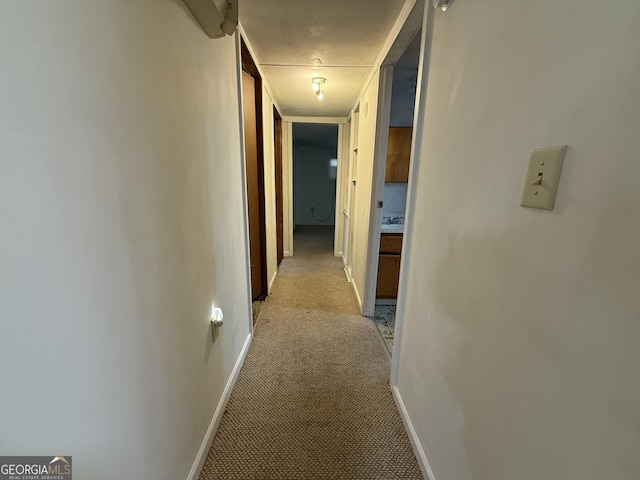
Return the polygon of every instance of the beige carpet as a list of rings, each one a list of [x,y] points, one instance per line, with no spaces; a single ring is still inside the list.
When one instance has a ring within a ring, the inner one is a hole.
[[[341,268],[341,260],[332,256],[332,229],[297,229],[294,239],[294,257],[283,260],[272,292],[260,312],[253,341],[200,476],[201,480],[226,479],[423,479],[389,389],[389,358],[372,321],[359,315],[355,296]]]

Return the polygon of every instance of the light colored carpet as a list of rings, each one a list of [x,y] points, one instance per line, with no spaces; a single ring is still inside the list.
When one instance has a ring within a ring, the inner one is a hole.
[[[332,231],[324,229],[296,229],[293,258],[283,260],[271,295],[267,299],[257,322],[254,338],[200,476],[201,480],[230,479],[423,479],[389,389],[389,360],[372,321],[359,315],[355,297],[341,267],[341,261],[332,255]]]

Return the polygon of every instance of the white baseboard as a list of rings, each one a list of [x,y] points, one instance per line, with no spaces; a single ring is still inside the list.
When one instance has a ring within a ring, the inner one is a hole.
[[[349,273],[348,268],[345,266],[343,269],[348,282],[351,283],[352,281],[352,280]]]
[[[276,271],[273,276],[270,282],[269,281],[268,293],[270,294],[277,275],[277,271]]]
[[[418,438],[399,391],[396,385],[391,386],[392,393],[400,414],[417,460],[423,476],[427,480],[435,480],[435,478],[423,448]]]
[[[356,296],[360,312],[362,312],[362,308],[363,306],[362,301],[355,283],[352,278],[351,283],[352,286]]]
[[[216,432],[222,418],[225,408],[230,396],[249,348],[253,334],[249,333],[247,337],[227,383],[220,399],[195,460],[193,465],[188,475],[187,480],[197,480],[203,467]]]

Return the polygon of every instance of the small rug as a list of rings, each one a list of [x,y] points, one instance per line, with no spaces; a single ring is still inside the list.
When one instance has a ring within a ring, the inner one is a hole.
[[[375,307],[373,320],[375,323],[384,341],[390,355],[392,354],[394,341],[395,329],[395,323],[396,305],[376,305]]]

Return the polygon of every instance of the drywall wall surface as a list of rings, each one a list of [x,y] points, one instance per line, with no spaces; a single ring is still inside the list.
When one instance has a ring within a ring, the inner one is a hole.
[[[73,455],[74,478],[107,479],[118,478],[150,479],[186,479],[250,330],[250,314],[242,157],[239,122],[236,41],[230,37],[213,41],[208,38],[183,4],[175,0],[86,2],[61,0],[54,2],[4,1],[0,18],[0,172],[0,375],[1,379],[0,450],[3,455]],[[212,344],[209,319],[212,300],[225,311],[224,326]]]
[[[455,2],[447,12],[436,11],[426,101],[419,106],[426,120],[418,132],[415,184],[410,193],[410,245],[403,256],[403,270],[407,276],[397,386],[417,436],[437,480],[532,480],[540,478],[593,480],[605,478],[632,480],[640,473],[640,348],[640,253],[640,189],[637,182],[640,177],[640,94],[640,4],[631,1],[604,6],[596,0],[542,1],[508,0],[491,2]],[[554,211],[540,211],[519,207],[529,153],[534,148],[567,143],[568,149]]]
[[[356,181],[354,196],[354,225],[352,254],[353,278],[354,284],[361,300],[364,295],[369,229],[369,221],[371,210],[371,203],[373,179],[373,167],[378,101],[379,74],[377,71],[360,99],[359,109],[357,140],[358,153],[354,157],[354,177]]]
[[[296,225],[335,225],[335,211],[336,179],[329,179],[328,164],[330,158],[337,158],[337,149],[333,147],[322,147],[300,146],[295,145],[293,150],[294,172],[294,213]]]

